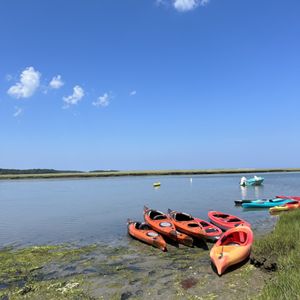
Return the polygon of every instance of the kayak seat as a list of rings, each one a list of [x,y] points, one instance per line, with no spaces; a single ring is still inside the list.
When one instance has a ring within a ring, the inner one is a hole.
[[[211,226],[209,224],[203,221],[201,221],[200,224],[201,225],[204,227]]]
[[[151,228],[151,227],[144,223],[137,222],[135,226],[136,229],[143,230],[150,230]]]
[[[240,222],[241,220],[237,218],[230,218],[232,219],[228,219],[227,222]]]
[[[155,217],[161,216],[165,218],[167,217],[162,213],[157,211],[155,211],[153,210],[149,212],[149,215],[150,219],[154,220]]]
[[[240,246],[240,244],[235,242],[231,242],[226,245],[230,246]]]
[[[218,230],[214,228],[208,228],[204,230],[208,233],[217,232]]]
[[[153,220],[161,220],[166,219],[166,216],[164,215],[157,215],[153,217]]]
[[[175,217],[174,218],[178,221],[189,221],[194,220],[191,216],[183,213],[176,213]]]
[[[215,214],[214,217],[221,218],[225,219],[229,217],[229,215],[225,214]]]

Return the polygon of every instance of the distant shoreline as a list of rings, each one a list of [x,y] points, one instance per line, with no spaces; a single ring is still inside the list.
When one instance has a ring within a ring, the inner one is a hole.
[[[0,175],[0,180],[15,179],[48,179],[71,178],[84,178],[107,177],[132,176],[152,176],[175,175],[202,175],[225,174],[232,174],[255,173],[271,173],[300,172],[300,168],[288,168],[284,169],[206,169],[184,170],[164,170],[142,171],[117,171],[85,172],[63,173],[56,173],[34,174],[10,174]]]

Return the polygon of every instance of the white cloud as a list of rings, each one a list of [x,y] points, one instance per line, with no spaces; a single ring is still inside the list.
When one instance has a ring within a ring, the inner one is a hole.
[[[41,74],[32,67],[28,67],[21,73],[19,82],[9,88],[7,92],[10,96],[17,98],[26,98],[31,97],[39,86],[40,84],[40,80]]]
[[[85,96],[84,91],[79,85],[75,85],[73,89],[73,94],[69,96],[65,97],[63,97],[63,101],[66,103],[66,107],[70,107],[68,106],[76,104]]]
[[[50,82],[49,85],[49,87],[53,89],[57,89],[61,88],[64,84],[64,83],[61,78],[61,75],[56,75],[58,76],[54,76]]]
[[[13,115],[14,117],[18,117],[19,116],[23,113],[23,109],[19,107],[15,106],[15,111]]]
[[[109,93],[105,93],[101,96],[99,96],[97,100],[92,103],[92,105],[96,106],[97,107],[101,106],[104,107],[108,106],[109,105],[111,100],[114,97]]]
[[[138,91],[134,90],[130,92],[129,95],[130,96],[134,96],[138,93],[136,92]]]
[[[167,6],[172,5],[177,11],[182,12],[186,12],[194,9],[198,7],[199,6],[203,6],[207,5],[210,1],[211,0],[156,0],[156,4],[158,5],[162,5]]]

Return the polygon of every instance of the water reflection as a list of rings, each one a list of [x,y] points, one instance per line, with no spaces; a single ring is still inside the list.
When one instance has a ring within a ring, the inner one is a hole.
[[[263,185],[259,186],[254,186],[254,190],[255,196],[256,199],[260,199],[263,198]]]
[[[241,194],[241,199],[247,199],[252,197],[246,195],[248,195],[248,190],[249,188],[251,192],[249,192],[250,195],[253,190],[254,192],[254,198],[257,199],[261,199],[263,198],[264,190],[263,185],[259,186],[240,186]]]
[[[241,197],[243,200],[247,198],[247,187],[243,186],[240,186],[241,190]]]

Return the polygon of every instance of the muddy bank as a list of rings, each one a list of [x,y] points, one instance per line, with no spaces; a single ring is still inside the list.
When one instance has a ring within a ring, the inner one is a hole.
[[[40,246],[16,250],[12,249],[1,249],[0,254],[0,299],[60,299],[208,299],[232,299],[235,295],[242,299],[256,295],[263,285],[264,281],[268,276],[247,262],[238,268],[227,273],[223,277],[218,277],[211,267],[208,248],[187,248],[183,246],[177,247],[169,245],[169,251],[165,253],[134,240],[128,239],[128,245],[114,247],[106,245],[91,245],[86,247],[76,248],[67,245],[59,246]],[[208,244],[209,249],[212,245]]]

